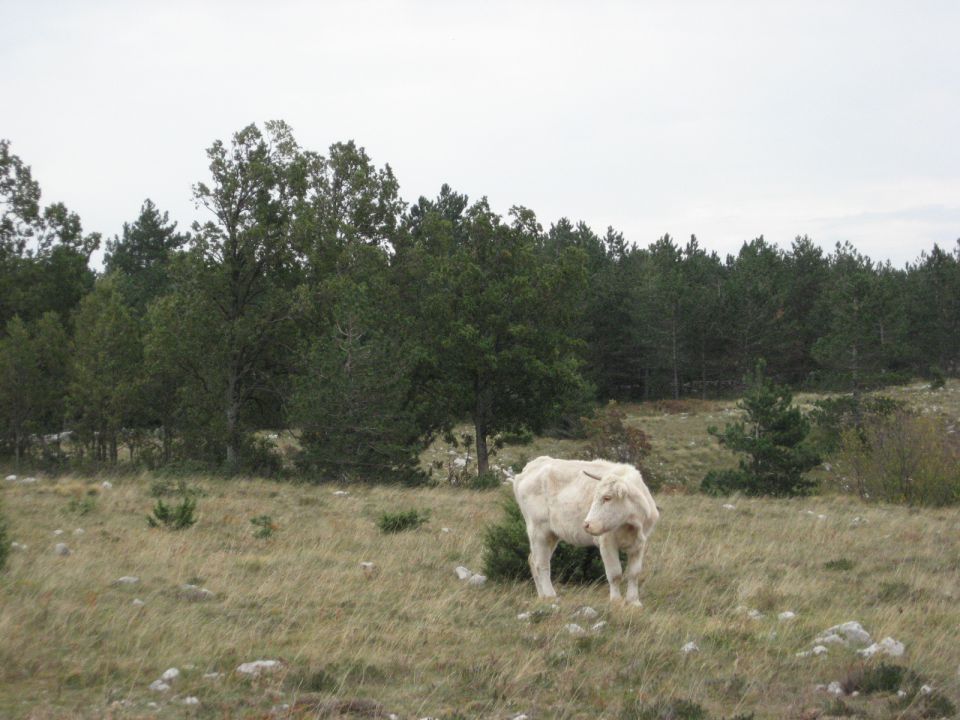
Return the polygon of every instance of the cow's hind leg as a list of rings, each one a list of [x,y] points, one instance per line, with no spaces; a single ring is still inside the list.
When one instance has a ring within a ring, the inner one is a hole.
[[[551,533],[536,532],[528,527],[528,535],[530,540],[531,552],[529,558],[530,567],[539,597],[544,598],[553,598],[557,596],[552,584],[550,576],[551,570],[551,558],[558,542],[557,538]]]
[[[642,571],[643,559],[646,547],[646,540],[641,540],[638,547],[631,549],[628,553],[626,572],[627,584],[626,600],[630,605],[641,606],[638,587],[639,577]]]
[[[609,585],[611,602],[620,601],[622,598],[619,585],[622,577],[622,569],[619,556],[619,551],[611,532],[600,536],[599,547]]]

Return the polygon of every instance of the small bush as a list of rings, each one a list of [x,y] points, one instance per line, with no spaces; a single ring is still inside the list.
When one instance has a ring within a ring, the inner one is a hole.
[[[604,459],[615,462],[629,463],[641,469],[643,461],[650,453],[652,448],[646,433],[638,428],[629,427],[625,424],[626,414],[615,401],[610,401],[605,407],[597,410],[592,418],[584,418],[583,422],[589,442],[585,453],[588,459]]]
[[[938,390],[943,388],[946,383],[946,376],[943,370],[938,366],[932,366],[929,370],[930,383],[929,388],[932,390]]]
[[[466,485],[469,489],[476,490],[488,490],[498,488],[502,485],[501,475],[497,472],[488,470],[487,472],[479,474],[469,479]]]
[[[278,527],[269,515],[262,515],[250,519],[251,524],[255,525],[254,537],[259,538],[267,538],[271,537]]]
[[[849,480],[839,488],[845,491],[855,491],[864,499],[917,505],[944,506],[960,502],[960,438],[947,432],[946,421],[942,418],[922,416],[901,410],[889,415],[867,419],[860,429],[851,429],[842,434],[837,463]]]
[[[874,421],[879,418],[888,417],[905,408],[905,404],[901,401],[885,396],[842,395],[816,401],[810,415],[813,426],[810,435],[811,444],[822,454],[834,453],[840,446],[842,434],[851,430],[861,430],[865,422]]]
[[[82,516],[88,515],[96,508],[96,500],[94,496],[89,495],[82,498],[74,498],[69,501],[67,505],[67,511]]]
[[[829,570],[841,571],[845,572],[853,569],[855,565],[854,562],[846,558],[839,558],[839,559],[828,561],[824,563],[824,569]]]
[[[153,528],[163,527],[174,530],[179,530],[188,528],[195,524],[196,499],[187,491],[184,484],[181,494],[181,503],[175,507],[168,505],[158,498],[152,514],[147,516],[148,525]]]
[[[429,511],[421,511],[414,509],[392,513],[388,512],[383,513],[377,521],[377,525],[382,532],[387,533],[396,533],[409,530],[413,530],[419,527],[428,521],[429,517]]]
[[[524,521],[517,502],[511,497],[504,504],[504,515],[499,523],[487,527],[484,532],[483,572],[489,579],[499,581],[523,581],[532,580],[528,560],[530,549]],[[551,564],[551,574],[554,581],[577,583],[589,583],[605,581],[605,571],[598,549],[591,547],[574,547],[561,542],[553,554]]]
[[[859,664],[851,668],[840,684],[847,695],[855,691],[865,694],[881,692],[894,693],[902,689],[910,695],[914,694],[923,683],[920,677],[913,671],[902,666],[882,662],[876,665],[868,664]]]

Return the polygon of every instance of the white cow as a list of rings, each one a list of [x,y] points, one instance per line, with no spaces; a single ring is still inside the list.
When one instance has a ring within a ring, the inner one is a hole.
[[[638,584],[646,542],[659,518],[659,511],[638,470],[632,466],[600,460],[588,461],[565,460],[542,456],[528,463],[520,474],[513,479],[514,492],[525,521],[531,549],[529,563],[538,594],[543,599],[557,596],[550,579],[550,560],[559,540],[575,546],[599,546],[609,584],[611,601],[621,601],[620,584],[622,573],[619,550],[627,552],[627,581],[626,602],[640,606]]]

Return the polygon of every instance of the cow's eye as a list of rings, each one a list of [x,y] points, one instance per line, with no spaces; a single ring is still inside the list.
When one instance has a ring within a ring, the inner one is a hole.
[[[611,496],[603,496],[601,501],[605,503],[608,502],[612,499]]]

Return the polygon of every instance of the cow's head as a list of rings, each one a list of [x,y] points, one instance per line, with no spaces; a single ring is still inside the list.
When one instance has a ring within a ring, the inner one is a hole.
[[[583,528],[592,535],[597,536],[615,529],[624,524],[633,513],[634,508],[630,496],[630,489],[624,478],[618,475],[610,475],[606,477],[602,477],[585,472],[586,475],[599,481],[595,490],[592,504],[584,521]]]

